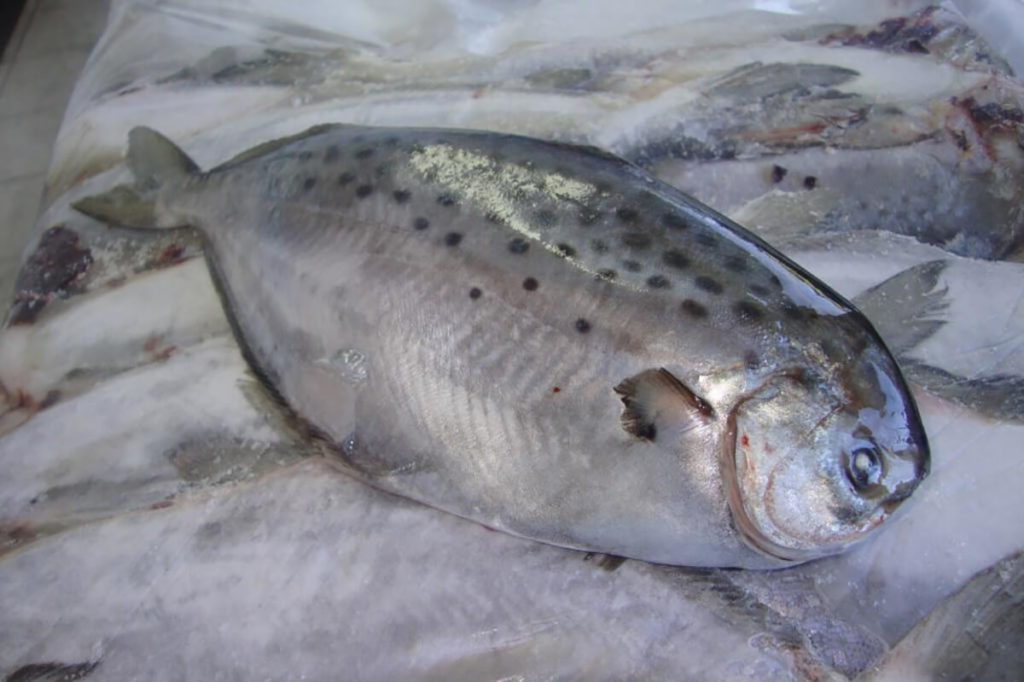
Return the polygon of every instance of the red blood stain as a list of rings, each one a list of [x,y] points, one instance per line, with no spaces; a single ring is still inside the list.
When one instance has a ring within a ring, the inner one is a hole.
[[[173,500],[164,500],[151,504],[149,508],[152,510],[155,510],[167,508],[173,506]]]
[[[744,433],[741,438],[741,443],[743,447],[749,447],[749,444],[750,445],[748,436]]]
[[[554,393],[558,393],[561,391],[560,387],[556,386],[557,387],[553,387],[552,392]]]
[[[154,359],[159,360],[165,360],[175,353],[178,347],[171,345],[154,354]]]
[[[151,336],[145,341],[143,349],[147,352],[153,352],[156,348],[161,338],[157,336]]]

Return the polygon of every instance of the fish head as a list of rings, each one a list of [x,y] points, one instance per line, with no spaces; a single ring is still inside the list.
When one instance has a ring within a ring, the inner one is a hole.
[[[785,561],[798,562],[839,553],[881,525],[916,488],[929,471],[929,448],[915,403],[892,358],[881,344],[871,344],[856,357],[828,375],[814,370],[780,371],[739,401],[729,415],[722,453],[723,474],[734,523],[747,543],[759,551]]]

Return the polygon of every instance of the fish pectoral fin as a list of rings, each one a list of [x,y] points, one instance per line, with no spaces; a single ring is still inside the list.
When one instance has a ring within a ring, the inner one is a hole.
[[[945,316],[949,303],[948,286],[940,286],[941,276],[949,261],[939,259],[922,263],[902,271],[856,296],[852,301],[863,314],[867,316],[888,346],[899,359],[936,333],[946,323]]]
[[[622,428],[629,434],[642,440],[651,441],[666,433],[682,433],[709,423],[714,416],[714,410],[707,402],[665,368],[644,371],[623,381],[612,389],[619,395],[625,407],[621,419]]]

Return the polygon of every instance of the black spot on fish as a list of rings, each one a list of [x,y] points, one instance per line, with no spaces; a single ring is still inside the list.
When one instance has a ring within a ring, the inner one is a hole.
[[[590,322],[585,319],[581,318],[576,320],[575,324],[575,328],[578,332],[583,334],[587,333],[591,330],[591,326]]]
[[[374,172],[375,176],[379,179],[384,177],[388,175],[391,171],[391,165],[386,163],[384,164],[380,164],[375,168]]]
[[[799,321],[805,318],[802,308],[789,301],[785,301],[781,306],[784,315],[790,320]]]
[[[522,238],[516,237],[511,240],[508,244],[508,249],[511,253],[518,254],[523,254],[527,252],[529,248],[529,242]]]
[[[309,151],[303,151],[299,153],[298,158],[303,161],[309,161],[313,156],[313,152]]]
[[[592,225],[598,221],[600,217],[600,212],[596,210],[587,208],[581,208],[578,216],[579,222],[584,226],[588,226]]]
[[[665,213],[660,218],[660,222],[667,227],[680,230],[688,227],[686,220],[680,215],[673,213]]]
[[[538,224],[543,227],[551,227],[555,222],[556,218],[554,212],[544,209],[536,213],[535,217]]]
[[[404,190],[395,190],[393,193],[393,197],[397,203],[402,204],[406,203],[410,199],[411,195],[410,191]]]
[[[717,239],[712,235],[702,232],[697,234],[696,234],[694,238],[697,243],[708,248],[715,248],[717,245]]]
[[[424,230],[428,228],[430,224],[426,218],[422,217],[417,217],[414,221],[413,225],[416,230]]]
[[[355,180],[355,175],[350,172],[344,172],[338,176],[338,184],[344,186],[349,184]]]
[[[803,184],[804,188],[810,190],[815,188],[817,184],[817,178],[814,176],[806,176],[803,180]]]
[[[469,292],[469,297],[474,300],[481,298],[482,293],[481,289],[476,287],[472,287]]]
[[[632,249],[645,249],[651,246],[652,240],[650,236],[644,233],[638,232],[628,232],[622,236],[622,240],[623,244]]]
[[[312,190],[315,186],[317,181],[315,177],[309,177],[304,180],[303,185],[303,190],[308,191]]]
[[[662,258],[663,262],[671,267],[678,269],[683,269],[689,266],[690,262],[688,258],[681,252],[677,250],[669,250],[664,252]]]
[[[783,287],[781,281],[776,275],[772,274],[769,276],[769,280],[777,289]]]
[[[744,259],[738,256],[730,256],[724,259],[724,264],[725,268],[733,272],[739,273],[743,272],[747,269],[747,265]]]
[[[361,199],[365,198],[372,194],[374,190],[373,186],[368,184],[364,184],[357,187],[355,192],[357,197]]]
[[[670,287],[671,283],[667,278],[661,275],[652,275],[647,280],[648,287],[649,286],[656,289],[662,289]]]
[[[333,163],[337,161],[340,157],[340,151],[338,147],[334,145],[330,145],[326,150],[324,156],[324,163]]]
[[[444,237],[444,242],[447,246],[452,247],[459,245],[463,238],[463,234],[456,232],[448,232]]]
[[[539,284],[535,278],[531,277],[527,277],[523,282],[523,288],[528,291],[534,291],[538,288]]]
[[[638,218],[638,214],[635,209],[628,207],[621,207],[616,210],[616,215],[619,220],[626,223],[634,223]]]
[[[750,284],[749,287],[751,292],[757,295],[766,296],[770,293],[768,289],[762,285],[754,283],[756,284]]]
[[[622,260],[623,267],[628,271],[633,272],[638,272],[642,270],[642,266],[639,262],[632,260]]]
[[[453,206],[457,204],[457,200],[455,196],[449,193],[443,193],[437,197],[437,203],[443,206]]]
[[[613,269],[607,269],[601,269],[597,271],[597,278],[603,280],[607,281],[611,281],[617,278],[617,272]]]
[[[365,148],[356,152],[355,157],[359,159],[367,159],[373,156],[376,151],[372,148]]]
[[[787,174],[788,170],[782,166],[776,165],[772,166],[771,176],[772,182],[777,184],[783,180]]]
[[[733,307],[734,311],[740,319],[746,322],[755,322],[759,320],[763,317],[763,312],[760,306],[750,301],[742,300],[735,303]]]
[[[752,350],[748,350],[744,355],[744,363],[747,369],[756,370],[760,365],[760,360],[757,354]]]
[[[607,243],[600,239],[596,239],[591,242],[591,246],[594,251],[598,253],[605,253],[608,251],[608,247]]]
[[[704,306],[698,302],[691,299],[685,299],[681,304],[682,310],[689,315],[696,318],[703,318],[707,316],[708,312],[705,306]]]
[[[570,245],[563,243],[559,243],[555,246],[559,254],[564,257],[572,257],[576,255],[576,250]]]
[[[697,287],[705,291],[716,294],[720,294],[723,290],[722,286],[718,281],[706,276],[697,276],[694,281]]]

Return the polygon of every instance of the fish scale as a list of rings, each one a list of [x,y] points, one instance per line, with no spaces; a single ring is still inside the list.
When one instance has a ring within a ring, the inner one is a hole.
[[[847,302],[761,241],[714,212],[605,151],[506,135],[471,131],[323,126],[246,152],[203,174],[171,142],[144,128],[131,132],[129,160],[141,184],[77,203],[79,210],[115,223],[127,216],[152,215],[151,227],[194,226],[206,235],[212,272],[247,358],[293,414],[334,445],[330,458],[348,472],[374,485],[511,533],[566,546],[666,563],[708,566],[776,567],[842,551],[878,526],[928,473],[927,444],[912,398],[890,355],[866,320]],[[345,363],[359,358],[358,374]]]

